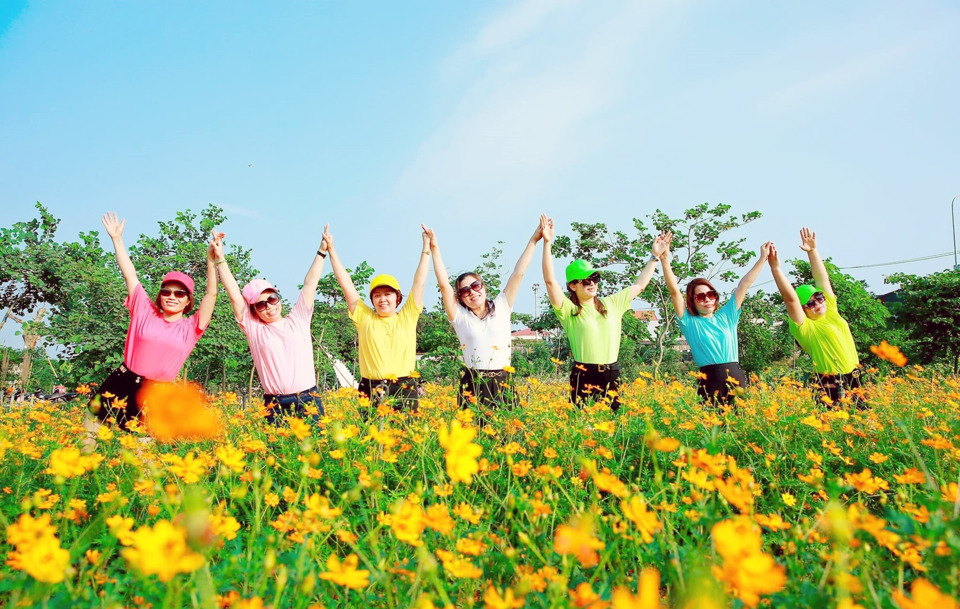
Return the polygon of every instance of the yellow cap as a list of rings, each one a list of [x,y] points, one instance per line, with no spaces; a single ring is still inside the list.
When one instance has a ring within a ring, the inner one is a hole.
[[[380,274],[373,278],[370,285],[370,294],[378,287],[386,286],[395,290],[399,293],[401,292],[399,284],[397,280],[394,276],[386,274]]]

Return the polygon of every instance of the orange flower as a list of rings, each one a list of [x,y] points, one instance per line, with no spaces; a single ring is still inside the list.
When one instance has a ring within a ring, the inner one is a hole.
[[[599,562],[599,556],[596,550],[604,549],[606,544],[594,537],[592,520],[587,517],[572,520],[569,525],[562,525],[557,528],[554,541],[554,549],[559,555],[574,555],[584,568],[596,566]]]
[[[879,346],[871,346],[870,348],[871,352],[879,358],[890,362],[899,367],[905,366],[907,362],[907,358],[901,353],[898,347],[888,344],[884,339]]]
[[[892,596],[895,603],[902,609],[928,609],[932,608],[943,609],[960,609],[960,603],[949,596],[944,594],[935,586],[926,579],[921,578],[914,581],[911,587],[911,593],[912,599],[899,592],[894,592]]]
[[[485,609],[518,609],[524,606],[525,602],[524,597],[516,598],[512,589],[507,588],[502,596],[500,594],[497,589],[491,586],[485,591],[484,597]]]
[[[136,397],[143,412],[144,420],[149,431],[157,440],[166,442],[182,439],[211,439],[222,435],[222,425],[217,412],[212,408],[208,397],[199,385],[184,381],[170,382],[148,381]]]

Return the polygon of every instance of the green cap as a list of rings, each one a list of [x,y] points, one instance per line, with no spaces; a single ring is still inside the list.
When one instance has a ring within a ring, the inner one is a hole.
[[[806,304],[814,294],[821,291],[814,286],[805,284],[806,285],[801,285],[796,288],[796,292],[798,297],[801,304],[802,305]]]
[[[581,280],[586,278],[597,272],[588,261],[578,259],[569,264],[566,268],[566,282],[569,283],[573,281]]]

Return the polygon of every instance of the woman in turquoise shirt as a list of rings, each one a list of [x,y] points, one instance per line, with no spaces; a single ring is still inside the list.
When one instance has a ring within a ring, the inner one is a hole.
[[[695,278],[686,286],[686,300],[671,266],[669,246],[661,258],[666,283],[669,289],[680,329],[689,344],[694,361],[700,369],[698,395],[705,401],[722,404],[731,404],[735,396],[733,389],[746,385],[746,378],[738,362],[739,358],[737,329],[742,305],[748,289],[753,284],[766,262],[770,252],[771,242],[762,244],[760,258],[738,284],[731,299],[721,307],[719,303],[719,293],[706,278]]]

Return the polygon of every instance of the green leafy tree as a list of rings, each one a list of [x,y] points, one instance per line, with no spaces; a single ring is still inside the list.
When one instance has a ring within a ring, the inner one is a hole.
[[[889,276],[886,282],[901,285],[897,293],[899,301],[892,303],[890,307],[894,317],[893,325],[904,332],[909,342],[903,346],[904,353],[910,361],[926,365],[940,363],[950,366],[954,374],[960,373],[960,271],[949,270],[924,276],[900,273]]]
[[[790,334],[784,316],[782,301],[779,300],[779,294],[768,295],[760,291],[746,296],[741,309],[741,318],[738,328],[739,353],[741,366],[745,372],[759,373],[769,368],[772,364],[790,357],[794,351],[794,341]]]
[[[358,357],[358,339],[356,329],[349,319],[347,306],[340,288],[333,273],[329,273],[320,279],[318,286],[318,300],[315,305],[311,328],[314,338],[315,357],[320,384],[332,388],[335,384],[335,373],[331,364],[324,351],[347,365],[351,370],[355,378],[359,378]],[[347,269],[359,293],[366,294],[366,287],[376,271],[364,261],[359,263],[355,269]]]
[[[575,236],[557,236],[554,248],[555,255],[588,260],[601,271],[604,283],[603,292],[609,294],[630,285],[640,273],[648,258],[656,234],[665,230],[673,232],[673,269],[681,283],[695,277],[733,281],[738,276],[737,269],[746,265],[757,254],[744,248],[745,238],[726,240],[729,233],[762,217],[757,210],[739,215],[730,213],[731,205],[702,203],[685,211],[681,217],[672,218],[658,209],[644,220],[633,219],[634,236],[622,231],[612,231],[603,223],[588,224],[576,222],[571,225]],[[674,321],[675,315],[667,286],[660,276],[653,278],[641,297],[654,305],[660,321],[652,337],[653,349],[636,351],[632,354],[620,354],[629,359],[648,357],[658,370],[668,356],[673,357],[672,347],[679,336],[679,329]]]

